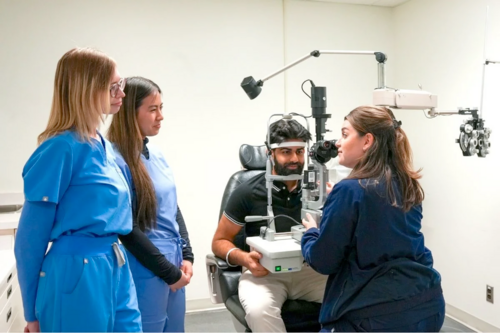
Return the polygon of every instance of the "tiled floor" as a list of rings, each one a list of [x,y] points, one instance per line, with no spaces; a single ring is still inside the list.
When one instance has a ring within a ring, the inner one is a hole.
[[[230,313],[224,309],[223,310],[207,311],[188,313],[186,316],[186,332],[235,332]],[[440,332],[474,332],[474,331],[450,318],[446,317],[443,327]]]
[[[224,309],[223,310],[207,311],[187,313],[186,318],[186,326],[185,328],[186,332],[235,332],[230,313]],[[450,318],[446,317],[443,327],[441,332],[474,332],[474,331]],[[16,321],[11,329],[11,332],[22,332],[26,323],[21,318],[18,322]]]
[[[185,326],[185,331],[188,332],[235,332],[235,331],[231,317],[231,314],[227,310],[223,309],[223,310],[208,311],[204,311],[191,313],[186,313]]]

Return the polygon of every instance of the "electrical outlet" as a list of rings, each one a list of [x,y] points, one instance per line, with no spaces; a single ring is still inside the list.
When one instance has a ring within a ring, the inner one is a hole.
[[[487,285],[486,288],[486,301],[492,303],[494,303],[494,287],[492,286]]]

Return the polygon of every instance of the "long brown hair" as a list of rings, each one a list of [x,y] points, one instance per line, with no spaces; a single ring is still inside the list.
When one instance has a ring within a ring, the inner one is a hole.
[[[109,140],[115,144],[128,166],[130,170],[136,190],[136,204],[134,208],[133,215],[141,230],[151,229],[156,227],[156,213],[157,205],[154,187],[152,181],[144,164],[141,159],[141,153],[143,149],[143,140],[137,119],[138,109],[142,104],[143,100],[152,94],[161,93],[159,86],[152,81],[141,77],[127,78],[124,92],[126,96],[123,98],[122,105],[118,113],[114,115],[108,133]]]
[[[54,82],[54,89],[52,105],[48,123],[46,129],[38,136],[38,143],[40,144],[47,139],[66,130],[73,129],[84,140],[89,141],[99,123],[103,118],[105,114],[109,113],[110,99],[109,88],[116,65],[114,60],[98,50],[87,48],[74,48],[66,53],[58,62]]]
[[[370,106],[360,106],[349,113],[345,118],[361,136],[371,133],[374,138],[373,143],[353,169],[348,178],[353,179],[378,179],[385,180],[387,193],[392,206],[402,207],[404,211],[409,211],[411,207],[421,203],[424,198],[424,192],[418,181],[421,177],[420,170],[413,170],[413,164],[412,151],[407,137],[400,123],[396,121],[393,113],[389,108]],[[398,202],[392,180],[394,175],[397,180],[402,202]]]

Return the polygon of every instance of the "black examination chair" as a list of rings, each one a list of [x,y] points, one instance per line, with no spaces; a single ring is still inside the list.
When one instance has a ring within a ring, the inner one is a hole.
[[[234,316],[233,321],[237,327],[246,332],[251,332],[245,320],[245,312],[239,300],[238,293],[238,285],[241,274],[241,266],[235,267],[229,267],[223,258],[216,257],[213,253],[206,256],[206,263],[209,287],[211,295],[211,299],[213,303],[224,303],[229,312]],[[240,148],[239,155],[241,163],[244,169],[237,172],[232,175],[227,184],[223,196],[219,216],[219,221],[228,199],[235,188],[242,183],[251,178],[265,171],[266,165],[266,150],[265,146],[252,146],[243,144]],[[318,321],[321,304],[299,300],[287,300],[282,307],[282,317],[288,332],[317,332],[321,329]],[[240,232],[235,238],[235,245],[241,249],[245,249],[245,227]]]

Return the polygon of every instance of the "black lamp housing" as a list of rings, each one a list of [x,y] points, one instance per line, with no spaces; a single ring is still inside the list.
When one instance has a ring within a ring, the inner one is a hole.
[[[261,92],[263,84],[262,80],[257,81],[251,76],[244,78],[242,82],[241,81],[241,86],[250,99],[252,100],[258,96]]]

